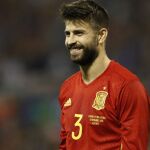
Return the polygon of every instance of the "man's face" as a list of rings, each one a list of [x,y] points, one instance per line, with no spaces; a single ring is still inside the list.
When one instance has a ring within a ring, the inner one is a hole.
[[[98,56],[98,52],[97,48],[98,44],[98,39],[97,35],[95,31],[89,23],[81,21],[66,21],[65,24],[66,28],[65,29],[65,36],[66,34],[65,44],[68,49],[70,53],[70,57],[72,61],[82,66],[88,65],[92,64],[92,63],[96,58]]]

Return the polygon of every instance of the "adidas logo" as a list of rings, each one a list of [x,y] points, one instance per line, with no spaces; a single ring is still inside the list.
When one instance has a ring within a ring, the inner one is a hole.
[[[64,103],[64,107],[66,107],[71,106],[72,102],[71,98],[70,98]]]

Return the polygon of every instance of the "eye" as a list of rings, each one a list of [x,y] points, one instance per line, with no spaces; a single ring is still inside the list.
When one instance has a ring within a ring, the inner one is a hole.
[[[80,36],[81,36],[85,33],[82,31],[74,31],[74,34]]]
[[[69,31],[65,31],[65,35],[67,38],[70,34],[70,32]]]

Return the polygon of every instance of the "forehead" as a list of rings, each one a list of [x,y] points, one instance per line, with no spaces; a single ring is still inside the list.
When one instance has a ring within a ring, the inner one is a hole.
[[[80,20],[75,20],[71,21],[73,20],[69,21],[71,20],[66,20],[65,23],[65,29],[66,31],[77,30],[93,30],[92,25],[91,27],[90,23]]]

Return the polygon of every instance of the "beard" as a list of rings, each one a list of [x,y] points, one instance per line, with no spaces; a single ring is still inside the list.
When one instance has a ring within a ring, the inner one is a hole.
[[[98,52],[96,49],[96,45],[93,45],[89,47],[86,47],[82,45],[74,45],[70,46],[67,46],[70,51],[73,49],[77,49],[81,50],[82,48],[82,51],[80,55],[79,56],[77,55],[70,55],[72,61],[77,64],[81,66],[87,66],[92,64],[97,57],[99,53]]]

